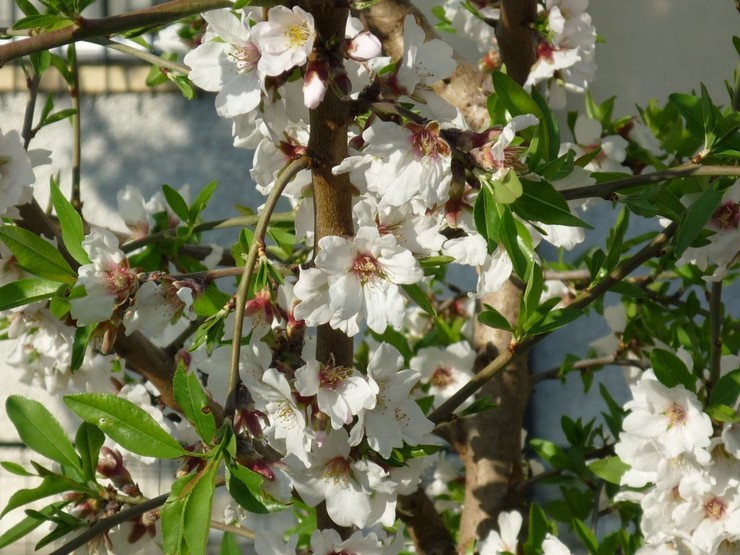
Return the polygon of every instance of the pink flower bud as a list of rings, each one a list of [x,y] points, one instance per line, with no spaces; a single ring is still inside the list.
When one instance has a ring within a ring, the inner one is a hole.
[[[316,108],[322,101],[326,92],[329,73],[329,69],[328,65],[324,60],[314,61],[308,63],[303,85],[304,103],[307,108],[312,109]]]
[[[382,51],[381,41],[374,35],[368,31],[364,31],[359,33],[349,40],[347,46],[347,53],[349,57],[357,61],[366,61],[380,55]]]

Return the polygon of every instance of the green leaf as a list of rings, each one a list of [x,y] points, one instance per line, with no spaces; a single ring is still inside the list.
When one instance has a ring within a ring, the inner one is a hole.
[[[15,3],[18,7],[23,13],[25,15],[38,15],[39,13],[38,9],[28,0],[15,0]]]
[[[45,118],[41,126],[44,127],[73,116],[77,114],[77,110],[70,108],[68,109],[64,109],[54,113]]]
[[[523,190],[522,194],[512,205],[513,210],[526,220],[548,224],[564,225],[592,229],[590,225],[571,213],[567,203],[559,192],[549,183],[544,181],[534,182],[527,180],[522,180]]]
[[[584,315],[582,310],[570,307],[549,311],[542,320],[528,330],[528,334],[537,335],[551,332],[564,326]]]
[[[72,444],[58,420],[40,402],[17,395],[11,395],[6,401],[6,412],[18,432],[19,436],[26,445],[38,453],[65,466],[81,469],[81,463]]]
[[[669,100],[672,105],[676,107],[687,123],[687,128],[691,134],[700,137],[704,135],[704,126],[702,105],[702,101],[697,96],[678,93],[669,94]]]
[[[681,384],[685,386],[687,390],[695,392],[695,378],[680,358],[674,354],[668,351],[660,349],[653,349],[650,354],[651,365],[658,381],[667,387],[671,388]]]
[[[34,530],[46,521],[45,516],[51,516],[52,513],[68,504],[67,500],[52,504],[34,512],[34,516],[28,516],[6,530],[0,537],[0,548],[3,548],[16,542]]]
[[[0,518],[12,510],[27,504],[50,496],[69,491],[84,491],[87,489],[79,483],[63,475],[53,473],[45,476],[40,485],[35,488],[19,490],[11,495],[7,505],[0,514]]]
[[[198,434],[205,443],[209,444],[215,435],[216,427],[214,418],[208,405],[208,399],[199,380],[195,374],[184,370],[184,364],[179,364],[174,377],[173,390],[175,399],[186,417],[195,427]]]
[[[6,245],[17,259],[19,266],[28,272],[44,279],[70,284],[76,281],[77,275],[56,248],[46,241],[32,232],[20,227],[6,226],[0,227],[0,238]]]
[[[183,95],[187,100],[191,100],[194,98],[195,94],[194,88],[188,78],[182,75],[177,75],[170,73],[169,76],[172,82],[176,85]]]
[[[573,519],[572,526],[584,545],[588,550],[590,554],[595,555],[598,553],[598,541],[595,535],[584,523],[581,519]]]
[[[71,361],[71,372],[76,372],[81,366],[83,362],[87,347],[94,333],[99,324],[95,323],[82,327],[76,328],[73,341]]]
[[[12,27],[13,30],[34,29],[42,29],[51,30],[58,29],[72,25],[73,21],[67,17],[49,14],[32,14],[34,15],[29,15],[16,22]],[[43,68],[42,70],[39,74],[43,73]]]
[[[701,85],[701,95],[702,117],[705,141],[704,149],[710,150],[714,145],[717,138],[716,134],[717,122],[717,109],[715,108],[707,89],[703,82]]]
[[[186,202],[180,194],[173,188],[166,184],[162,184],[162,190],[163,194],[169,206],[182,222],[187,222],[189,217],[189,209]]]
[[[740,395],[740,369],[736,369],[721,377],[712,388],[709,400],[709,405],[721,404],[733,407]]]
[[[145,411],[130,401],[109,394],[89,393],[64,396],[64,403],[78,416],[85,421],[96,426],[112,439],[128,450],[139,455],[171,459],[187,454],[181,445],[174,439]]]
[[[186,489],[192,481],[197,480],[197,475],[193,474],[188,474],[176,480],[172,486],[170,496],[162,507],[161,514],[162,543],[164,552],[173,555],[187,554],[188,553],[184,538],[184,523],[185,511],[187,504],[189,490]]]
[[[710,187],[699,196],[686,211],[680,221],[676,231],[675,242],[675,255],[677,259],[687,249],[696,238],[705,226],[720,203],[723,196],[723,191],[719,191],[716,187]]]
[[[493,401],[491,395],[486,396],[476,400],[470,405],[463,410],[458,413],[458,417],[463,417],[472,415],[480,413],[497,407],[498,405]]]
[[[0,288],[0,311],[3,311],[29,304],[34,302],[51,298],[60,286],[59,282],[36,278],[24,278],[8,283]]]
[[[712,404],[705,409],[705,412],[709,415],[711,419],[718,422],[734,424],[740,422],[740,414],[729,406],[722,404]]]
[[[36,474],[30,472],[23,467],[19,464],[13,462],[7,461],[2,461],[0,464],[5,470],[13,474],[20,476],[27,477],[36,476]]]
[[[618,456],[612,456],[604,459],[598,459],[588,464],[589,469],[597,476],[609,483],[619,485],[623,474],[631,467],[628,464],[623,462]]]
[[[501,180],[493,183],[492,193],[495,201],[500,204],[510,204],[514,202],[522,195],[523,191],[522,184],[516,173],[513,169],[509,169]]]
[[[264,492],[262,488],[263,476],[237,463],[232,463],[227,466],[226,479],[226,484],[227,488],[236,502],[241,506],[250,512],[261,514],[283,510],[287,507],[285,504],[279,502]]]
[[[527,272],[530,264],[534,258],[534,251],[530,233],[521,223],[516,221],[508,207],[504,207],[500,215],[498,234],[499,239],[503,244],[512,262],[515,273],[521,278],[527,277]]]
[[[546,515],[540,506],[535,503],[530,504],[529,524],[529,528],[526,540],[523,547],[526,554],[528,555],[542,552],[540,547],[548,532],[552,531]]]
[[[512,331],[513,329],[511,325],[506,318],[497,310],[489,305],[484,304],[485,309],[479,313],[477,317],[479,322],[492,328]]]
[[[233,534],[226,532],[223,535],[221,543],[219,550],[219,555],[241,555],[241,549],[238,544]]]
[[[190,222],[195,222],[199,215],[208,203],[218,185],[216,181],[211,181],[200,191],[190,208]]]
[[[82,422],[77,431],[75,438],[76,447],[81,459],[83,473],[86,480],[91,481],[95,481],[97,465],[99,460],[99,454],[105,440],[104,434],[95,426],[86,422]]]
[[[188,484],[189,491],[183,517],[183,537],[191,553],[197,554],[206,552],[209,533],[216,477],[219,465],[211,461],[192,484]]]
[[[420,284],[415,283],[413,284],[402,284],[401,287],[409,298],[413,301],[428,314],[433,317],[437,315],[436,311],[429,298],[419,285]]]
[[[495,250],[499,239],[498,234],[498,228],[500,220],[496,203],[491,190],[489,186],[483,186],[479,192],[474,205],[474,218],[476,229],[487,241],[487,247],[489,255]]]

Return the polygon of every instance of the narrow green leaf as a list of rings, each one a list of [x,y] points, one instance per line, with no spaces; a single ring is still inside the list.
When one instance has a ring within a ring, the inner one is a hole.
[[[15,3],[18,7],[23,13],[23,14],[28,16],[31,15],[38,15],[39,13],[38,9],[28,0],[15,0]]]
[[[675,256],[678,258],[687,249],[700,233],[712,216],[722,199],[723,195],[723,191],[719,191],[714,187],[710,187],[703,192],[689,207],[680,221],[676,231],[675,242]]]
[[[540,506],[536,503],[531,503],[530,507],[529,522],[529,528],[526,540],[524,544],[524,551],[528,554],[535,554],[541,551],[540,547],[548,532],[552,531],[546,515]]]
[[[241,549],[238,544],[235,538],[232,534],[225,532],[223,535],[221,544],[219,550],[219,555],[241,555]]]
[[[190,222],[195,222],[198,216],[207,205],[218,185],[216,181],[211,181],[199,192],[195,200],[190,208]]]
[[[2,461],[0,464],[5,470],[11,473],[20,476],[27,477],[36,476],[27,470],[19,464],[13,462],[7,461]]]
[[[86,480],[91,481],[95,481],[97,465],[99,460],[99,454],[105,440],[104,434],[95,426],[87,422],[82,422],[77,431],[75,438],[76,447],[81,459],[83,473]]]
[[[128,400],[107,394],[84,393],[64,396],[64,403],[78,416],[85,421],[97,426],[100,430],[129,451],[141,455],[167,459],[179,457],[187,453],[182,446],[165,431],[147,412]]]
[[[609,483],[619,485],[623,474],[631,467],[622,461],[618,456],[612,456],[604,459],[598,459],[588,464],[589,469],[597,476]]]
[[[437,315],[436,311],[429,298],[417,283],[412,284],[402,284],[401,287],[409,298],[413,301],[428,314],[433,317]]]
[[[34,233],[23,228],[7,225],[0,227],[0,237],[16,258],[20,267],[30,273],[45,279],[66,283],[75,283],[77,275],[56,248]]]
[[[592,555],[597,555],[598,551],[598,541],[593,533],[584,523],[581,519],[573,519],[572,526],[584,545]]]
[[[218,467],[218,463],[210,463],[200,475],[192,486],[185,508],[183,522],[184,527],[183,534],[186,543],[192,554],[206,553],[209,533],[215,483]]]
[[[70,108],[61,110],[49,115],[43,122],[42,127],[49,125],[68,118],[77,114],[77,110]]]
[[[661,349],[653,349],[650,354],[651,364],[658,381],[667,387],[671,388],[681,384],[685,386],[687,390],[695,392],[695,384],[696,380],[684,363],[678,356],[671,352]]]
[[[196,475],[192,474],[188,474],[176,480],[172,486],[170,496],[162,507],[161,514],[162,544],[165,553],[176,555],[187,553],[184,537],[184,526],[185,510],[187,503],[188,495],[182,493],[185,489],[192,481],[196,479]]]
[[[3,548],[16,542],[30,533],[46,521],[45,516],[49,516],[56,510],[68,504],[68,502],[64,501],[50,505],[39,510],[32,516],[27,516],[4,532],[0,537],[0,548]]]
[[[517,223],[508,207],[504,207],[500,215],[498,234],[499,239],[503,244],[512,262],[515,273],[522,279],[526,276],[533,251],[529,254],[522,248],[525,238],[519,236],[519,230]],[[529,239],[531,245],[531,237],[525,228],[524,232]]]
[[[69,491],[84,491],[86,488],[77,482],[65,476],[58,474],[52,474],[45,477],[38,487],[30,489],[23,489],[12,494],[6,506],[0,514],[0,518],[12,510],[27,504],[50,496]]]
[[[483,186],[475,200],[474,209],[474,218],[476,229],[487,241],[487,247],[489,254],[493,252],[497,246],[499,240],[498,231],[500,220],[496,203],[491,190],[489,186]]]
[[[740,414],[731,407],[723,404],[712,404],[705,409],[705,411],[711,419],[718,422],[735,424],[740,422]]]
[[[198,434],[206,444],[210,443],[215,435],[216,427],[214,418],[208,405],[208,399],[199,380],[193,372],[184,372],[184,365],[180,364],[177,368],[173,383],[173,388],[175,399],[186,417],[195,427]]]
[[[97,328],[98,324],[94,323],[83,327],[76,328],[73,341],[71,361],[71,372],[76,372],[81,366],[83,362],[87,347],[94,333]]]
[[[36,278],[24,278],[8,283],[0,288],[0,311],[3,311],[22,306],[38,301],[51,298],[60,286],[59,282]]]
[[[485,304],[485,309],[479,313],[477,317],[479,322],[492,328],[512,331],[513,329],[511,325],[506,318],[497,310],[489,305]]]
[[[537,335],[551,332],[564,326],[584,315],[582,310],[570,307],[565,308],[549,311],[541,321],[528,330],[529,334],[533,335]]]
[[[709,405],[721,404],[733,407],[740,395],[740,369],[736,369],[721,377],[713,387],[709,399]]]
[[[34,29],[45,29],[49,30],[62,28],[73,24],[73,21],[66,17],[58,15],[46,14],[32,14],[21,19],[12,26],[13,30]]]
[[[54,105],[54,95],[50,93],[47,96],[44,106],[41,111],[39,119],[40,122],[44,122],[53,109]]]
[[[169,206],[178,217],[178,218],[184,222],[188,222],[189,210],[186,202],[180,194],[173,188],[166,184],[162,184],[162,190],[163,194]]]
[[[58,420],[40,402],[17,395],[11,395],[6,401],[6,413],[16,428],[21,439],[27,446],[42,455],[63,465],[81,469],[81,463],[72,444]]]
[[[716,110],[706,87],[702,82],[701,87],[701,94],[702,116],[704,132],[705,142],[704,148],[708,150],[714,146],[717,136],[716,137],[717,117]]]

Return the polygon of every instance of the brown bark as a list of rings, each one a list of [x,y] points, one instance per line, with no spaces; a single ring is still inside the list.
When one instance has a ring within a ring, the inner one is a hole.
[[[310,111],[310,134],[308,148],[313,159],[312,168],[315,214],[315,242],[326,236],[349,236],[353,234],[352,201],[352,188],[348,174],[332,175],[331,168],[341,162],[348,155],[347,136],[350,117],[348,104],[337,97],[330,86],[325,98],[317,108]],[[331,329],[329,325],[321,325],[317,332],[316,358],[320,363],[348,366],[353,364],[353,340],[340,331]],[[314,16],[319,43],[327,44],[333,37],[343,36],[348,9],[335,7],[335,3],[315,1],[307,3]]]

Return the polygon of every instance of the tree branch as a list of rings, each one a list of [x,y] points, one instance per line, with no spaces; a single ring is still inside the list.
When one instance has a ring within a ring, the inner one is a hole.
[[[516,358],[520,357],[550,333],[544,333],[524,340],[519,343],[511,345],[509,350],[501,353],[489,364],[446,401],[431,413],[427,418],[438,424],[445,422],[453,418],[454,411],[467,399],[473,395],[492,378]],[[610,273],[609,275],[575,298],[568,307],[579,309],[585,308],[597,299],[616,283],[620,282],[630,273],[639,267],[648,260],[660,254],[676,230],[677,225],[673,223],[660,233],[645,247]]]
[[[173,1],[119,15],[101,18],[87,19],[80,16],[72,25],[52,31],[44,32],[5,44],[0,46],[0,68],[9,61],[29,54],[88,39],[109,36],[140,28],[163,25],[187,16],[210,10],[229,7],[234,3],[228,0],[173,0]]]

